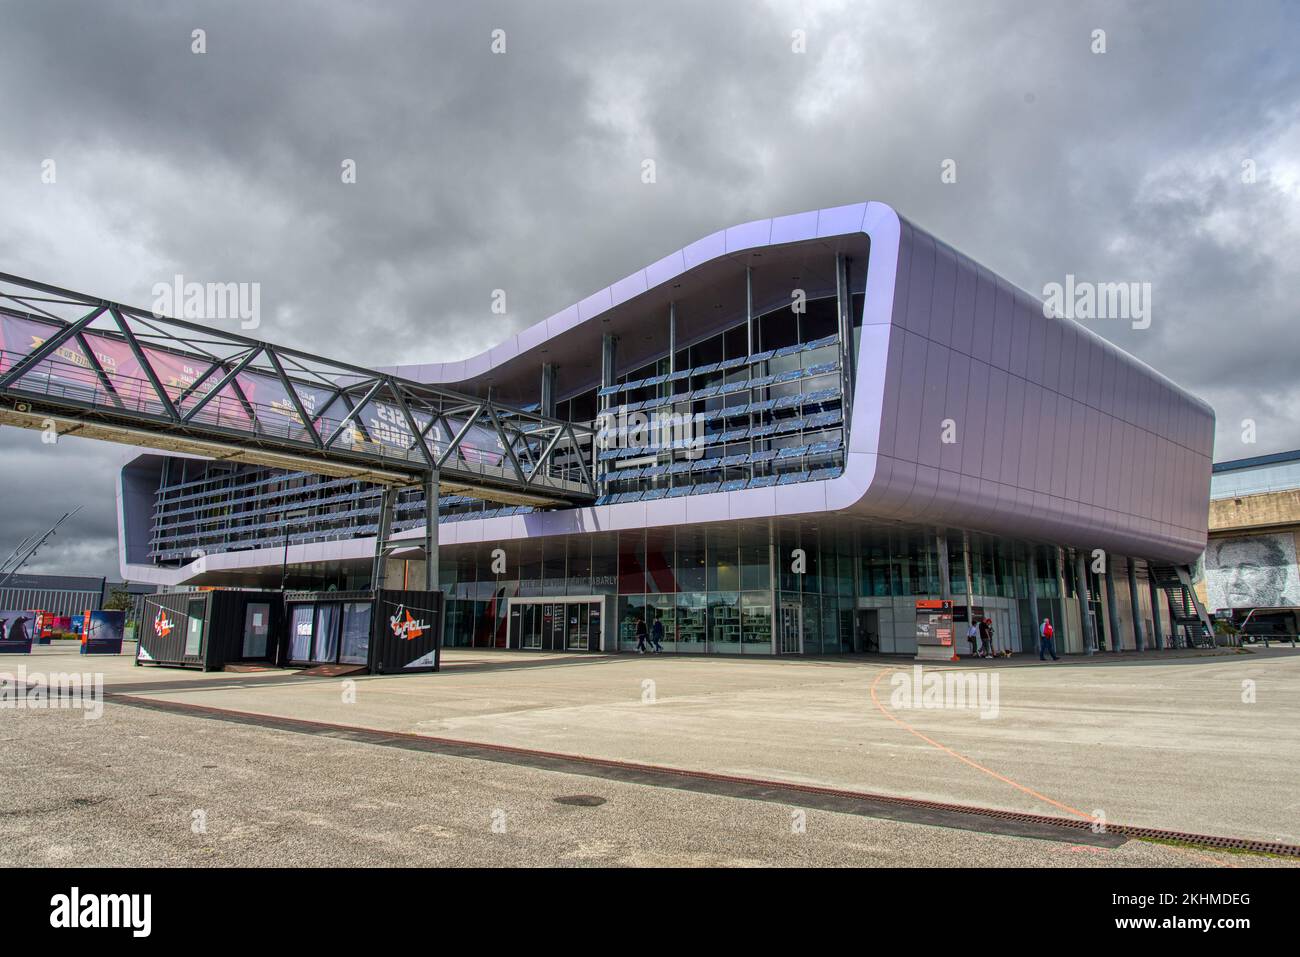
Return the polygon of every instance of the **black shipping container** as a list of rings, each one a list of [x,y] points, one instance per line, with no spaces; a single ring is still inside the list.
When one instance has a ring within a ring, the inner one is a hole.
[[[136,664],[152,663],[166,666],[218,670],[231,662],[275,663],[282,628],[283,608],[281,593],[226,590],[211,590],[150,595],[144,596],[143,626],[140,630]]]
[[[285,595],[286,613],[285,641],[280,659],[297,666],[354,665],[375,674],[406,674],[439,670],[443,603],[441,592],[395,590],[339,592],[293,592]]]

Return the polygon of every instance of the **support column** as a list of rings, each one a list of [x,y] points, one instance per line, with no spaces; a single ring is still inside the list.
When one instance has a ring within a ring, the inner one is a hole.
[[[847,434],[851,419],[852,391],[854,371],[853,326],[851,297],[849,283],[849,263],[847,257],[842,254],[836,254],[836,280],[840,350],[843,419],[847,445]]]
[[[677,372],[676,360],[677,346],[677,323],[676,306],[675,302],[670,302],[669,307],[669,374]],[[669,383],[669,394],[672,394],[671,385]]]
[[[969,535],[968,531],[962,531],[962,545],[963,563],[966,591],[967,619],[967,631],[973,620],[972,611],[974,601],[973,586],[973,580],[971,572],[971,567]],[[962,638],[966,637],[963,632]]]
[[[1081,623],[1086,655],[1095,655],[1097,648],[1096,639],[1091,616],[1091,599],[1087,576],[1087,571],[1084,553],[1076,548],[1075,555],[1076,596],[1079,603]]]
[[[1112,646],[1110,650],[1118,652],[1122,651],[1122,637],[1119,619],[1118,602],[1116,598],[1111,556],[1108,552],[1105,557],[1105,584],[1107,599],[1109,626]]]
[[[609,394],[599,397],[598,409],[599,413],[599,422],[597,447],[593,456],[593,465],[598,483],[605,470],[607,463],[599,461],[599,453],[604,450],[609,441],[609,435],[616,427],[609,414],[612,398]],[[602,338],[601,365],[601,389],[614,385],[617,338],[610,334],[604,334]]]
[[[1039,652],[1041,619],[1037,597],[1037,571],[1036,564],[1037,546],[1029,545],[1028,550],[1027,568],[1028,572],[1028,597],[1032,627],[1031,632],[1032,645],[1028,652]]]
[[[439,470],[433,469],[425,481],[425,546],[426,560],[425,591],[436,591],[439,587],[439,507],[438,502],[440,483]]]
[[[1127,565],[1127,578],[1130,595],[1130,600],[1133,623],[1135,646],[1136,650],[1140,652],[1145,651],[1145,628],[1141,615],[1135,566],[1135,560],[1131,557],[1126,559]]]
[[[555,364],[545,362],[542,366],[541,373],[540,406],[541,414],[548,417],[554,417],[555,411]]]
[[[1062,637],[1057,646],[1059,651],[1064,651],[1068,646],[1069,637],[1068,614],[1066,606],[1067,598],[1065,575],[1065,553],[1062,547],[1056,546],[1056,568],[1060,609],[1059,614],[1060,620],[1055,623],[1057,633]]]
[[[940,599],[952,600],[952,596],[948,550],[948,545],[946,535],[942,530],[937,530],[935,538],[937,553],[937,561],[940,579]]]
[[[1161,619],[1160,598],[1160,591],[1151,572],[1148,563],[1148,583],[1150,603],[1153,611],[1153,640],[1156,648],[1163,651],[1165,647],[1163,624]]]
[[[383,489],[376,540],[376,548],[371,583],[372,590],[377,591],[384,587],[386,575],[386,562],[389,549],[388,543],[392,533],[393,515],[399,490],[393,486],[387,486]]]
[[[616,353],[618,338],[610,333],[602,336],[601,375],[601,384],[602,388],[614,385]],[[604,406],[609,406],[611,396],[605,396],[602,401]]]
[[[747,355],[753,355],[755,351],[754,347],[753,308],[752,269],[746,265],[745,275],[746,285],[746,321],[747,343]]]
[[[769,556],[769,582],[772,606],[771,627],[772,655],[777,656],[780,652],[780,604],[779,581],[777,571],[775,526],[775,520],[768,518]]]

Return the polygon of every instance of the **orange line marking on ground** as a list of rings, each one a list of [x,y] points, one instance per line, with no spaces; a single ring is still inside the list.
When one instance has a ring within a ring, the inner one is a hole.
[[[1018,790],[1052,806],[1087,820],[1094,820],[1092,815],[1049,797],[1024,785],[977,762],[926,735],[896,716],[883,705],[877,696],[876,689],[881,679],[891,673],[902,673],[898,668],[891,671],[882,671],[873,682],[870,689],[871,698],[877,709],[889,719],[932,746],[977,770]]]

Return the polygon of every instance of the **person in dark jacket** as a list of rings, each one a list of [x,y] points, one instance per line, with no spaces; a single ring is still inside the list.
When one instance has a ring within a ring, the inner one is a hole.
[[[643,654],[647,653],[647,647],[646,643],[648,635],[646,624],[644,618],[637,620],[636,627],[637,647],[636,649],[639,654]]]
[[[989,658],[993,657],[992,650],[992,637],[991,620],[986,617],[980,620],[979,624],[980,646],[979,657],[984,658]]]
[[[660,618],[656,617],[651,628],[650,636],[653,646],[653,651],[660,654],[663,650],[662,641],[664,634],[664,627]]]

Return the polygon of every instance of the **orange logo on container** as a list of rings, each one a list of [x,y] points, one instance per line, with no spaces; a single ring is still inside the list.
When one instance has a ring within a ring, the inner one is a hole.
[[[167,618],[164,610],[160,608],[158,613],[153,622],[155,632],[160,637],[166,637],[173,629],[173,624],[171,620]]]
[[[418,620],[413,618],[410,612],[402,604],[398,609],[396,614],[390,617],[390,625],[396,638],[403,640],[412,640],[423,635],[424,631],[428,626],[423,619]]]

